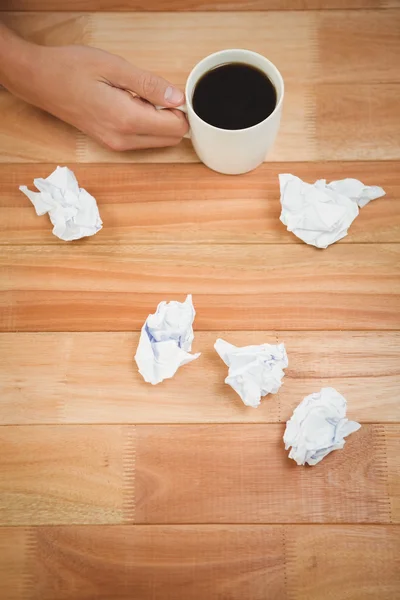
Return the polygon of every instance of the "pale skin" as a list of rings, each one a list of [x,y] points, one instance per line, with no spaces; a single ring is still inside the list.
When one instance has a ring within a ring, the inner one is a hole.
[[[185,103],[183,92],[158,75],[142,70],[119,57],[95,48],[83,46],[67,46],[47,47],[31,43],[19,37],[0,22],[0,84],[16,96],[72,125],[105,146],[115,151],[172,146],[177,145],[188,130],[188,123],[183,113],[173,109]],[[154,106],[161,106],[171,110],[157,110]]]

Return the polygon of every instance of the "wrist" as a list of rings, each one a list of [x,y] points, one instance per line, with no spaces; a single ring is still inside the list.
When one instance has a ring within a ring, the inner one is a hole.
[[[21,38],[6,27],[0,23],[0,84],[13,93],[19,96],[24,96],[24,90],[29,84],[34,75],[32,71],[36,62],[35,55],[39,53],[40,47]]]

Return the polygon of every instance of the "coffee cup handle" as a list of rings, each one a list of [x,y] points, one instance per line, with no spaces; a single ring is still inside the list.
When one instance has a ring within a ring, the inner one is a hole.
[[[176,110],[178,110],[182,112],[186,115],[188,114],[188,112],[186,104],[184,104],[178,107],[172,107]],[[182,137],[189,139],[191,138],[191,132],[190,130]],[[162,110],[168,108],[166,107],[160,106],[156,106],[154,107],[158,110]]]

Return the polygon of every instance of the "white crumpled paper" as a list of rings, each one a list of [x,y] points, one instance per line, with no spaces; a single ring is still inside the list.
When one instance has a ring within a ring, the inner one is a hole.
[[[139,370],[145,381],[154,385],[159,383],[166,379],[173,377],[180,366],[191,362],[199,357],[200,353],[190,354],[192,344],[194,337],[192,325],[195,317],[195,311],[190,294],[183,303],[176,301],[167,302],[163,301],[159,304],[155,313],[148,316],[142,328],[139,342],[135,357]]]
[[[229,368],[228,375],[224,382],[231,386],[238,394],[246,406],[258,407],[262,397],[269,393],[275,394],[282,384],[282,379],[286,373],[282,370],[288,366],[288,360],[284,344],[274,345],[266,344],[237,347],[221,339],[217,339],[214,348],[221,358]]]
[[[38,217],[48,213],[50,220],[53,225],[53,234],[64,241],[71,241],[96,234],[102,227],[102,223],[95,198],[90,195],[85,189],[79,187],[76,177],[70,169],[58,166],[54,172],[46,179],[40,178],[34,179],[34,184],[39,192],[30,191],[26,186],[18,187],[30,200],[34,206]]]
[[[384,190],[377,186],[365,186],[362,182],[350,178],[331,182],[327,185],[326,180],[319,180],[312,184],[305,183],[299,178],[290,174],[279,174],[282,210],[280,219],[286,228],[306,243],[320,248],[324,248],[346,236],[349,227],[359,213],[359,207],[363,207],[370,201],[385,195]]]
[[[345,443],[344,438],[359,429],[361,425],[346,418],[346,399],[333,388],[328,387],[307,396],[294,411],[293,415],[287,423],[283,439],[286,451],[291,447],[289,458],[295,460],[298,465],[310,464],[315,465],[319,462],[333,450],[342,449]]]

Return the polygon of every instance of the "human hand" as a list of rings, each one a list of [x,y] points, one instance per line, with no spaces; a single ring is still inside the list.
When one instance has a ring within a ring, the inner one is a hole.
[[[182,112],[172,109],[184,103],[184,94],[160,77],[136,67],[119,57],[91,47],[79,46],[46,47],[29,44],[29,57],[24,59],[29,67],[27,77],[11,74],[6,85],[16,95],[76,127],[105,146],[118,151],[132,149],[172,146],[178,144],[188,129],[188,123]],[[157,110],[153,105],[159,105],[173,110]]]

